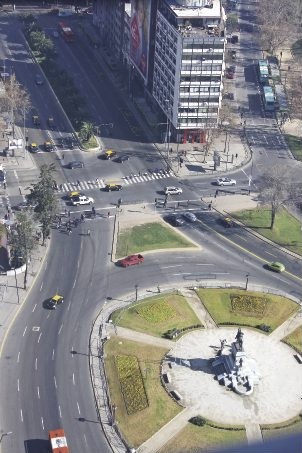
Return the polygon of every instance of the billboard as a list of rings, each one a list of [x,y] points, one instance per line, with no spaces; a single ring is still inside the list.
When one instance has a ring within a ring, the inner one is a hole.
[[[145,80],[145,82],[147,81],[148,67],[149,35],[150,35],[150,21],[151,1],[147,0],[131,0],[131,9],[130,32],[130,57],[131,61],[141,74]]]

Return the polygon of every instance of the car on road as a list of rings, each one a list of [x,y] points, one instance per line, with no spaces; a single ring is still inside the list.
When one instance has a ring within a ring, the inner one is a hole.
[[[226,70],[226,73],[225,74],[228,79],[234,79],[235,77],[236,70],[236,66],[234,65],[229,66]]]
[[[55,38],[59,38],[59,32],[55,30],[52,32],[52,36]]]
[[[49,118],[48,116],[47,123],[50,130],[54,130],[54,120],[52,116],[50,116]]]
[[[49,141],[45,141],[44,143],[44,147],[45,151],[46,151],[50,152],[54,150],[54,145]]]
[[[187,221],[193,223],[197,221],[197,218],[194,213],[189,212],[185,212],[184,214],[183,212],[183,218]]]
[[[176,227],[184,225],[185,221],[184,220],[180,215],[171,214],[166,216],[165,215],[164,220],[167,222],[171,224],[171,225]]]
[[[232,60],[236,60],[237,56],[237,54],[236,50],[231,50],[230,53]]]
[[[109,149],[104,152],[106,153],[101,154],[100,157],[101,158],[105,160],[109,160],[115,156],[116,155],[116,151],[112,150],[113,149]]]
[[[164,191],[165,195],[177,195],[182,193],[182,188],[173,186],[169,186],[165,187]]]
[[[56,309],[58,305],[62,304],[64,301],[64,300],[63,296],[59,295],[60,294],[55,294],[53,297],[48,300],[46,306],[50,309]]]
[[[125,154],[123,155],[121,155],[116,158],[115,161],[119,163],[122,163],[129,160],[129,155]]]
[[[285,271],[285,266],[280,262],[269,262],[271,263],[267,263],[267,268],[270,270],[280,273]]]
[[[34,143],[30,143],[29,146],[29,151],[33,153],[38,153],[40,151],[38,146],[37,144],[33,142]]]
[[[137,255],[131,255],[118,261],[117,262],[118,265],[124,267],[140,264],[144,261],[144,257],[140,254],[135,254]]]
[[[36,127],[37,126],[41,124],[39,116],[36,114],[35,113],[32,117],[33,123]]]
[[[73,197],[71,200],[71,204],[74,206],[85,205],[90,205],[94,203],[94,199],[92,197],[88,197],[84,195],[81,195],[77,197]]]
[[[36,85],[43,85],[43,80],[40,74],[36,74],[35,79],[35,81]]]
[[[235,226],[235,224],[233,220],[229,217],[223,217],[221,220],[222,223],[224,227],[229,228],[231,228]]]
[[[81,161],[72,161],[68,163],[67,166],[69,169],[82,168],[84,167],[84,163]]]
[[[236,185],[236,180],[228,178],[229,177],[220,177],[222,178],[217,178],[216,182],[218,186],[232,186]]]
[[[78,191],[72,191],[68,193],[67,192],[66,198],[69,200],[73,200],[71,199],[77,198],[81,196],[84,196],[84,194]]]
[[[107,184],[104,189],[104,190],[109,192],[110,191],[119,191],[123,189],[122,185],[118,184]]]

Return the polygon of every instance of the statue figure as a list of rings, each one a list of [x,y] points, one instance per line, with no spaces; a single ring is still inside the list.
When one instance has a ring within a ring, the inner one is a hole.
[[[236,338],[240,351],[244,350],[243,349],[243,337],[244,333],[242,332],[240,327],[239,327],[235,338]]]
[[[220,344],[221,352],[222,352],[226,343],[226,339],[220,339]]]

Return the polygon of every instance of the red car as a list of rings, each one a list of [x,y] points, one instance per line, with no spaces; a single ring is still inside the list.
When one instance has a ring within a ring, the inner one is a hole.
[[[125,258],[118,261],[117,264],[123,267],[127,267],[133,265],[139,264],[143,262],[144,261],[144,257],[142,255],[138,254],[136,255],[131,255]]]

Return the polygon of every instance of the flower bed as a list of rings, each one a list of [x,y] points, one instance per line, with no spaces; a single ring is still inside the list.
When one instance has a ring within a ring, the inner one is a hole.
[[[266,313],[268,303],[268,299],[262,295],[257,296],[253,296],[249,294],[245,295],[246,294],[230,294],[231,306],[232,311],[236,313],[245,314],[249,316],[253,316],[262,318]]]
[[[136,310],[137,314],[143,318],[147,321],[153,323],[158,323],[172,318],[176,316],[176,313],[172,306],[165,300],[160,299],[152,303],[139,305]]]

